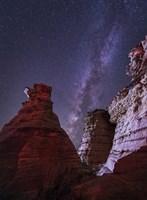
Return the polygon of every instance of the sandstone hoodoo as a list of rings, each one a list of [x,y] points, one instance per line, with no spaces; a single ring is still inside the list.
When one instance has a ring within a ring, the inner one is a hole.
[[[101,164],[105,163],[111,150],[114,133],[115,125],[109,122],[110,117],[107,111],[101,109],[97,109],[92,112],[88,113],[86,119],[85,117],[85,122],[84,133],[82,139],[81,145],[78,151],[79,154],[81,158],[81,161],[87,165],[88,165],[94,169],[98,169],[100,165]]]
[[[22,199],[25,194],[27,199],[31,199],[37,196],[38,197],[46,194],[46,199],[52,199],[61,193],[71,181],[76,179],[81,172],[81,163],[78,155],[73,145],[65,131],[61,127],[57,115],[52,111],[51,92],[51,87],[44,84],[35,84],[33,89],[26,87],[25,92],[29,98],[23,105],[17,116],[12,119],[9,123],[4,126],[0,134],[0,199],[5,199],[7,193],[8,199]],[[17,196],[20,195],[20,198]]]

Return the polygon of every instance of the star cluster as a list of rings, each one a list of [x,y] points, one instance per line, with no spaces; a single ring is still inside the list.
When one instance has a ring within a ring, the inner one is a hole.
[[[61,124],[70,136],[76,146],[78,146],[82,134],[83,120],[87,112],[97,108],[106,108],[118,91],[124,86],[128,84],[129,79],[125,74],[125,67],[128,62],[127,55],[131,48],[147,34],[147,1],[145,0],[86,0],[25,0],[1,0],[0,5],[0,84],[1,91],[0,106],[0,128],[15,115],[20,107],[20,102],[24,101],[25,97],[22,92],[25,86],[29,86],[41,82],[48,84],[53,87],[53,93],[54,111],[58,114]]]

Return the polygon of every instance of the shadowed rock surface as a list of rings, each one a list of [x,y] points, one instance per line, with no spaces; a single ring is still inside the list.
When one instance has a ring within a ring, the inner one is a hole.
[[[141,149],[119,160],[116,166],[113,174],[106,174],[102,176],[95,178],[89,180],[88,178],[79,184],[75,186],[74,190],[77,196],[76,199],[81,200],[146,200],[147,194],[147,146],[143,147],[141,147]]]
[[[73,145],[68,136],[60,126],[58,118],[52,111],[52,103],[50,99],[51,95],[51,87],[43,84],[35,84],[33,89],[27,88],[26,87],[25,92],[29,98],[23,105],[17,116],[12,119],[9,123],[4,126],[0,134],[0,199],[6,199],[6,194],[8,195],[8,199],[22,199],[26,196],[27,199],[40,198],[53,199],[52,195],[57,197],[67,186],[72,181],[77,178],[81,171],[81,165],[79,157]]]
[[[114,134],[115,125],[111,124],[109,121],[110,116],[109,115],[107,111],[101,109],[97,109],[92,112],[88,113],[86,119],[85,117],[85,122],[84,133],[82,139],[81,145],[79,148],[78,152],[81,158],[81,161],[87,165],[91,166],[94,169],[99,168],[99,165],[104,163],[106,162],[111,149],[113,140]]]

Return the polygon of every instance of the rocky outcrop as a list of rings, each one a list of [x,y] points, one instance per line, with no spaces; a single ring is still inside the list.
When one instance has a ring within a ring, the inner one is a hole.
[[[76,199],[85,200],[119,200],[146,200],[147,194],[147,189],[146,191],[147,185],[147,146],[143,146],[145,147],[142,147],[137,151],[119,160],[115,167],[115,169],[113,174],[106,174],[102,176],[88,180],[88,179],[83,181],[77,185],[74,188]]]
[[[82,139],[81,145],[79,148],[78,152],[80,156],[83,163],[90,166],[94,169],[98,169],[100,164],[101,164],[105,163],[107,159],[112,146],[112,141],[113,141],[115,125],[111,124],[109,121],[110,116],[109,115],[107,111],[101,109],[97,109],[92,112],[88,113],[87,117],[85,119],[85,124],[84,133]]]
[[[147,36],[146,39],[138,45],[136,45],[134,49],[130,52],[129,57],[131,58],[131,62],[127,67],[127,72],[132,79],[131,84],[120,92],[118,94],[114,99],[109,107],[110,121],[117,124],[115,131],[115,134],[111,151],[105,167],[102,168],[98,174],[99,175],[103,174],[107,168],[113,171],[115,163],[121,158],[126,156],[130,154],[139,149],[143,146],[147,145]]]
[[[115,135],[114,136],[112,149],[111,150],[107,161],[98,172],[97,175],[101,175],[103,176],[92,177],[86,177],[82,180],[78,184],[74,185],[73,191],[75,192],[75,199],[86,200],[117,200],[115,199],[124,200],[131,200],[129,199],[138,200],[146,200],[147,196],[147,128],[147,38],[134,48],[129,55],[131,59],[130,63],[127,67],[127,71],[132,80],[130,85],[122,90],[114,99],[109,107],[110,121],[112,123],[116,123]],[[113,171],[113,173],[106,174],[108,173]]]
[[[60,126],[58,118],[52,110],[51,93],[51,87],[43,84],[35,84],[33,89],[27,88],[26,87],[25,92],[29,98],[23,105],[17,116],[12,119],[9,123],[4,126],[0,134],[0,199],[20,199],[31,199],[56,199],[59,194],[62,200],[62,197],[61,193],[66,189],[70,182],[76,179],[81,172],[81,163],[78,155],[73,145],[68,136]]]

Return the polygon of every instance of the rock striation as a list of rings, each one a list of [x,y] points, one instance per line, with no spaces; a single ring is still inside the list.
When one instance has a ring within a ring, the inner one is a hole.
[[[115,200],[117,199],[122,200],[131,200],[129,199],[138,200],[146,200],[147,196],[147,127],[147,37],[138,45],[136,45],[129,55],[131,59],[130,63],[127,67],[127,71],[128,75],[132,78],[131,84],[120,92],[117,95],[112,102],[108,109],[110,116],[110,123],[116,123],[115,136],[114,134],[113,145],[109,155],[107,161],[97,173],[98,177],[87,176],[72,188],[75,193],[75,199],[86,200],[110,200],[108,199]],[[97,129],[93,127],[93,132]]]
[[[35,84],[33,89],[26,87],[25,92],[29,98],[23,105],[17,116],[12,119],[9,123],[4,126],[0,134],[0,199],[6,199],[6,193],[8,195],[7,199],[19,199],[23,200],[25,195],[27,199],[53,199],[62,193],[62,192],[70,182],[76,179],[81,172],[82,169],[80,159],[73,145],[65,131],[61,127],[57,115],[52,111],[51,92],[52,88],[44,84]]]
[[[112,102],[108,109],[110,116],[110,121],[117,124],[115,131],[115,134],[111,151],[107,161],[104,167],[99,171],[98,175],[105,173],[105,169],[107,168],[113,171],[115,164],[119,159],[124,157],[130,154],[139,149],[143,146],[147,145],[147,36],[140,44],[136,45],[134,49],[132,49],[129,55],[130,59],[130,63],[127,67],[127,71],[128,75],[132,78],[131,84],[120,92],[117,95]]]
[[[87,165],[90,166],[94,169],[98,169],[101,164],[105,163],[112,147],[112,141],[113,141],[115,125],[111,124],[109,121],[110,116],[109,115],[107,111],[101,109],[97,109],[92,112],[89,112],[86,118],[85,119],[85,126],[81,144],[78,151],[79,154],[82,162]]]

